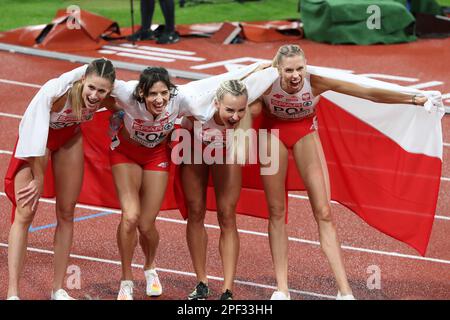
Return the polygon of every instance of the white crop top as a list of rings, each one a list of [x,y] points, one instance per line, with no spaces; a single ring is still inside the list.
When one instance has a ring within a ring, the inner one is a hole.
[[[81,119],[78,119],[76,115],[72,111],[70,103],[68,98],[62,110],[58,112],[50,112],[50,121],[49,126],[53,129],[59,129],[79,124],[88,121],[92,120],[94,115],[97,110],[96,108],[92,109],[88,108],[82,108],[82,114]]]
[[[163,113],[159,115],[155,118],[147,109],[145,103],[140,103],[134,98],[133,93],[139,81],[126,81],[116,80],[112,96],[114,96],[118,104],[124,111],[124,125],[129,134],[131,139],[147,147],[152,148],[164,141],[170,134],[174,127],[177,118],[186,114],[186,108],[180,106],[183,98],[179,91],[177,95],[170,99]]]
[[[287,120],[299,120],[314,115],[315,111],[315,107],[320,97],[314,97],[310,82],[310,76],[308,73],[304,80],[303,88],[298,92],[294,94],[287,94],[281,87],[281,79],[279,78],[273,83],[272,88],[269,94],[263,96],[266,109],[269,113],[277,118]]]
[[[70,89],[72,85],[84,75],[88,65],[84,65],[68,72],[64,73],[57,78],[47,81],[33,98],[28,107],[20,123],[19,130],[19,138],[15,154],[15,158],[20,158],[37,157],[45,155],[46,146],[51,119],[51,110],[53,103]]]

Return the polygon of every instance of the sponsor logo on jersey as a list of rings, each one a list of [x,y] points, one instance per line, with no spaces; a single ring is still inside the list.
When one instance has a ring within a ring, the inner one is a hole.
[[[276,93],[278,94],[275,94],[272,96],[278,99],[280,99],[284,97],[282,94]]]
[[[302,99],[303,101],[308,100],[312,99],[311,98],[310,92],[309,94],[308,92],[303,94],[302,95]]]
[[[159,164],[156,166],[162,168],[167,168],[169,165],[169,163],[167,162],[163,162]]]
[[[172,122],[164,124],[156,124],[153,122],[149,121],[145,121],[137,119],[135,119],[132,124],[132,129],[137,131],[146,132],[152,132],[167,131],[172,129],[174,125]]]
[[[79,124],[79,122],[51,122],[49,126],[53,129],[60,129],[68,127]]]
[[[165,117],[158,120],[158,121],[160,124],[164,124],[168,123],[170,119],[169,115],[170,114],[166,112]]]
[[[171,130],[174,126],[174,125],[171,121],[170,123],[166,123],[163,127],[164,130]]]
[[[303,104],[301,103],[286,102],[273,99],[271,99],[271,104],[278,107],[287,108],[299,108],[303,107]]]
[[[89,121],[93,119],[93,114],[88,111],[89,110],[82,110],[82,114],[81,119],[79,119],[73,114],[71,109],[68,109],[54,116],[53,115],[54,119],[50,121],[50,127],[54,129],[58,129],[67,127],[79,124],[79,123]]]

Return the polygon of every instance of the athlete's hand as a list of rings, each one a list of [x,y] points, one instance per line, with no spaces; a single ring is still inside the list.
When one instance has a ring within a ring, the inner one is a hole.
[[[264,63],[260,63],[254,71],[255,72],[263,70],[272,66],[272,62],[262,62]]]
[[[445,109],[443,104],[441,92],[437,91],[423,91],[422,93],[427,100],[424,104],[424,107],[426,111],[431,112],[432,110],[436,110],[438,112],[443,114],[445,113]]]
[[[30,204],[31,204],[31,210],[34,211],[37,207],[38,202],[43,190],[43,181],[42,181],[38,179],[34,179],[30,181],[30,182],[27,186],[19,190],[17,194],[17,202],[23,200],[22,204],[21,205],[22,208]]]

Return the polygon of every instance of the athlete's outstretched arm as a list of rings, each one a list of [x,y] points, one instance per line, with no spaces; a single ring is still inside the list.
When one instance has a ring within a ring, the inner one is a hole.
[[[406,94],[389,90],[382,89],[363,86],[349,82],[315,75],[311,75],[311,84],[313,89],[314,95],[319,95],[329,90],[353,96],[373,101],[373,102],[384,103],[411,104],[423,106],[429,98],[425,96],[410,94]]]

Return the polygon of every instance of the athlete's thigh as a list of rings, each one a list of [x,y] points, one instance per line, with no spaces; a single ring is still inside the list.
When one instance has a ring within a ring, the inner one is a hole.
[[[234,206],[239,199],[242,183],[242,169],[240,165],[236,164],[215,164],[211,166],[211,170],[215,193],[218,206],[229,205]]]
[[[325,158],[319,136],[317,132],[313,132],[304,137],[298,142],[294,146],[293,150],[296,164],[300,172],[301,177],[304,183],[312,204],[313,208],[326,204],[330,201],[330,192],[328,171]]]
[[[72,204],[76,202],[81,189],[83,179],[84,165],[83,148],[81,132],[80,132],[71,139],[56,151],[52,153],[52,163],[54,176],[56,197],[59,204]]]
[[[275,136],[269,133],[263,136],[259,145],[259,148],[265,148],[264,151],[267,150],[267,153],[272,162],[266,165],[261,164],[261,167],[265,167],[274,166],[279,168],[273,172],[266,172],[269,174],[265,174],[261,169],[261,178],[263,183],[267,201],[268,201],[269,205],[277,203],[285,203],[285,192],[286,176],[288,165],[288,151],[282,142]],[[273,148],[274,144],[278,144],[278,150]]]
[[[14,184],[15,196],[17,203],[17,207],[20,211],[22,208],[22,204],[25,199],[18,201],[17,202],[18,195],[18,191],[28,186],[29,184],[33,179],[33,174],[30,165],[26,162],[17,172],[15,175],[14,180]],[[47,166],[48,160],[50,156],[50,150],[46,149],[44,164],[45,169]],[[31,210],[32,203],[29,203],[28,205],[24,207],[24,209]]]
[[[194,203],[199,204],[205,204],[206,200],[206,193],[208,182],[209,174],[209,170],[208,165],[202,164],[182,164],[180,169],[181,179],[182,186],[186,200],[190,204]]]
[[[165,171],[161,171],[143,170],[142,184],[140,194],[142,217],[146,217],[153,218],[158,214],[166,192],[169,172]]]
[[[124,212],[127,212],[131,210],[135,212],[139,212],[140,202],[140,196],[139,196],[142,183],[142,178],[143,172],[142,168],[138,165],[134,163],[121,163],[112,166],[112,171],[117,193],[121,207]]]

